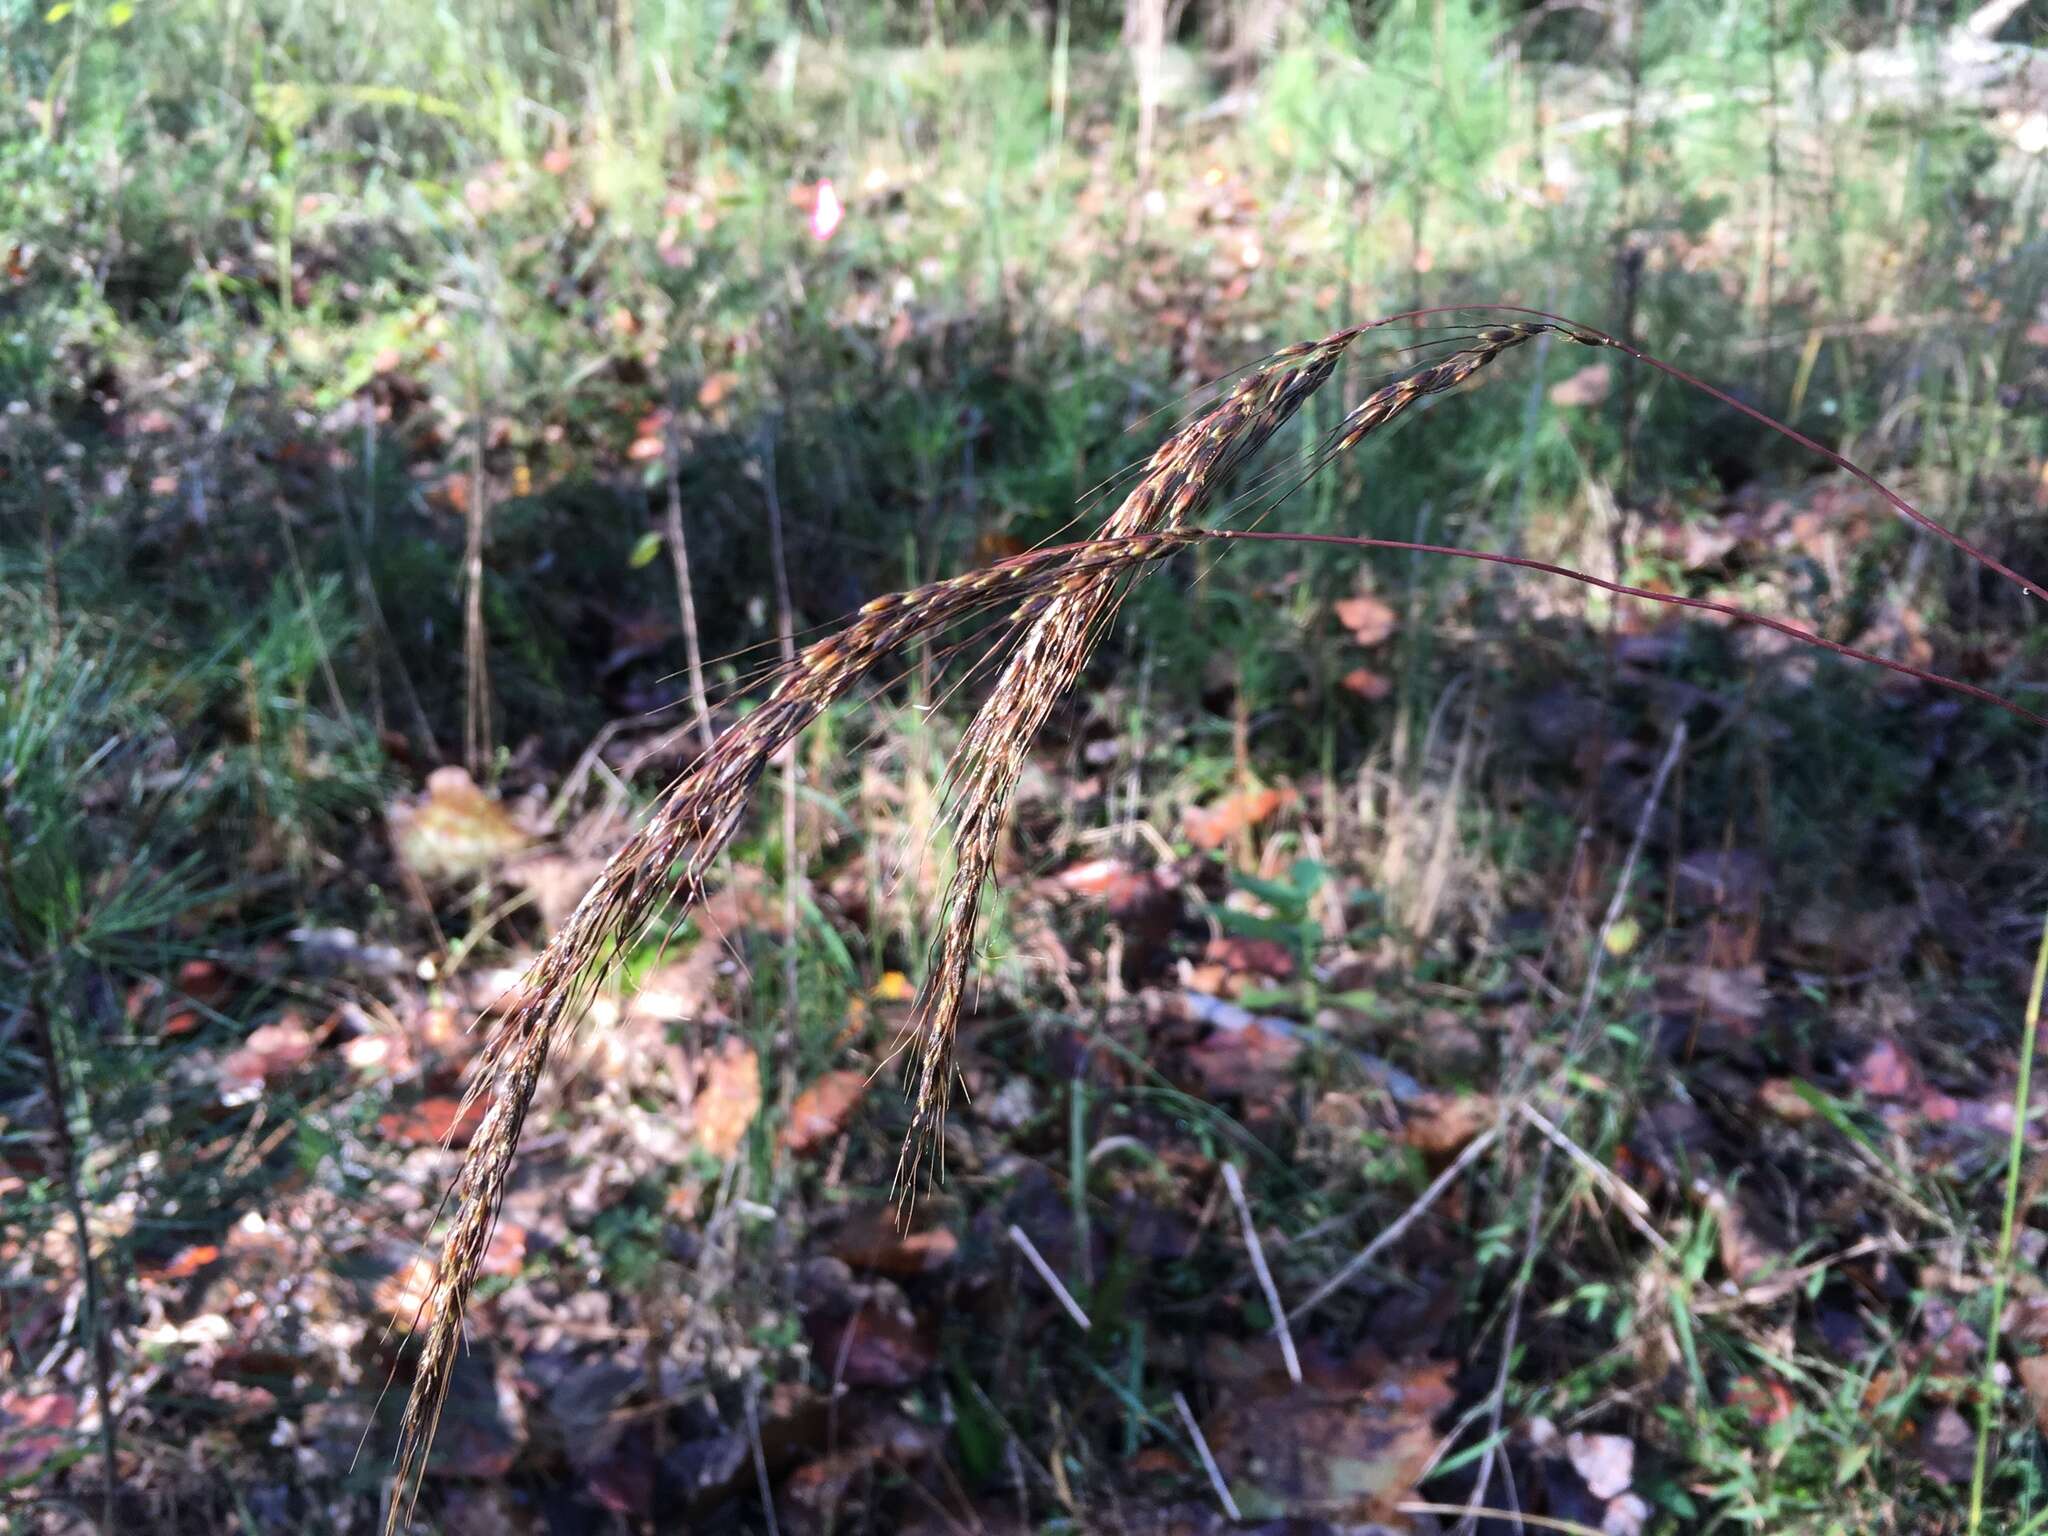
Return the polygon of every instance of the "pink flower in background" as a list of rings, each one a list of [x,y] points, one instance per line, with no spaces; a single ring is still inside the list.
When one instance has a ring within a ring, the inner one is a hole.
[[[820,243],[829,241],[843,220],[845,210],[832,181],[826,177],[815,184],[808,228],[813,238]]]

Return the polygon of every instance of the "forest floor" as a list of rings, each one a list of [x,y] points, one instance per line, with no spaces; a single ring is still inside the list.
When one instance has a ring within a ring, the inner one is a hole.
[[[950,867],[947,766],[984,680],[973,634],[909,653],[773,769],[708,898],[619,954],[530,1116],[418,1512],[433,1531],[1597,1531],[1936,1532],[2048,1530],[2048,1317],[2039,1125],[2020,1042],[2042,911],[2048,739],[1996,708],[1735,623],[1420,555],[1260,548],[1174,564],[1142,586],[1028,762],[988,909],[940,1176],[899,1224],[890,1197],[909,1116],[896,1057]],[[1047,151],[1044,91],[1005,95],[1014,52],[791,56],[739,147],[667,172],[595,121],[388,186],[377,169],[420,151],[389,102],[252,89],[253,139],[173,138],[191,182],[138,158],[106,183],[133,114],[95,136],[85,87],[9,145],[0,478],[0,1000],[0,1505],[22,1530],[370,1531],[379,1520],[441,1204],[479,1118],[462,1093],[526,967],[703,739],[753,708],[776,658],[879,595],[1053,540],[1209,386],[1278,346],[1375,314],[1461,301],[1579,307],[1838,447],[2021,572],[2048,569],[2048,345],[2036,162],[2012,180],[2000,119],[1953,138],[1864,124],[1785,174],[1837,193],[1828,240],[1758,219],[1751,121],[1670,130],[1639,168],[1521,138],[1543,99],[1457,97],[1404,178],[1316,179],[1336,140],[1393,132],[1368,104],[1322,114],[1319,54],[1273,63],[1255,108],[1174,111],[1138,177],[1127,100],[1079,63]],[[2037,706],[2045,656],[2029,601],[1909,530],[1870,486],[1621,361],[1534,345],[1284,497],[1343,406],[1469,336],[1478,313],[1404,322],[1239,480],[1218,518],[1514,551],[1767,616]],[[1493,42],[1388,24],[1365,60]],[[1486,221],[1496,165],[1528,193]]]

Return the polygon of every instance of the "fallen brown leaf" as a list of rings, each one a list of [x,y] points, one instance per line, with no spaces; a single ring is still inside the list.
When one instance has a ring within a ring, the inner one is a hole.
[[[2034,1411],[2037,1424],[2044,1435],[2048,1435],[2048,1356],[2034,1355],[2020,1358],[2016,1363],[2018,1377]]]
[[[812,1318],[814,1358],[830,1380],[852,1386],[903,1388],[923,1377],[937,1361],[936,1343],[894,1285],[878,1280],[866,1300],[847,1315]]]
[[[1917,1096],[1921,1081],[1919,1067],[1897,1042],[1886,1039],[1878,1041],[1850,1073],[1850,1083],[1871,1098],[1904,1100]]]
[[[31,1477],[54,1455],[65,1448],[78,1415],[77,1399],[62,1392],[28,1393],[10,1389],[0,1393],[0,1482],[10,1482]]]
[[[1390,637],[1397,627],[1398,619],[1394,609],[1377,597],[1367,594],[1340,600],[1333,605],[1333,611],[1341,624],[1349,631],[1354,642],[1367,647],[1378,645]]]
[[[759,1061],[755,1051],[737,1038],[728,1037],[706,1062],[703,1081],[693,1103],[693,1138],[698,1146],[721,1161],[736,1155],[762,1103]]]
[[[429,1309],[437,1267],[431,1256],[422,1255],[407,1260],[377,1284],[372,1295],[376,1310],[398,1330],[408,1332],[431,1321],[432,1314]]]
[[[1199,849],[1212,852],[1242,833],[1263,823],[1296,798],[1292,790],[1262,788],[1224,796],[1204,808],[1190,807],[1182,813],[1182,826],[1190,841]]]
[[[1395,1369],[1356,1384],[1315,1378],[1298,1389],[1267,1395],[1235,1394],[1212,1412],[1203,1429],[1246,1517],[1318,1517],[1356,1521],[1391,1518],[1434,1456],[1439,1438],[1432,1422],[1453,1401],[1449,1361]]]
[[[459,766],[445,766],[429,774],[423,795],[399,800],[386,811],[398,857],[420,878],[429,882],[455,882],[485,874],[529,845],[532,837]]]
[[[1427,1159],[1440,1160],[1455,1156],[1497,1121],[1499,1110],[1493,1097],[1481,1094],[1453,1095],[1425,1093],[1410,1105],[1403,1129],[1404,1139]]]
[[[1266,1098],[1281,1091],[1292,1078],[1293,1066],[1304,1048],[1297,1039],[1254,1021],[1238,1029],[1217,1029],[1187,1052],[1188,1062],[1205,1095]]]
[[[869,1081],[868,1074],[854,1070],[837,1070],[825,1074],[800,1093],[792,1105],[787,1122],[782,1129],[779,1140],[784,1149],[800,1155],[810,1151],[838,1135],[865,1096]]]
[[[1913,1443],[1914,1452],[1928,1476],[1938,1483],[1950,1486],[1970,1479],[1974,1458],[1975,1436],[1967,1420],[1954,1407],[1943,1406],[1922,1423]]]
[[[1292,975],[1295,968],[1294,956],[1285,946],[1271,939],[1236,936],[1224,936],[1210,940],[1204,951],[1204,959],[1232,973],[1252,973],[1269,977],[1284,978]]]
[[[311,1057],[315,1048],[314,1036],[297,1014],[288,1014],[253,1030],[241,1045],[221,1062],[221,1074],[224,1088],[230,1091],[269,1084],[295,1071]]]
[[[1343,688],[1368,701],[1376,701],[1388,697],[1393,691],[1392,680],[1366,667],[1358,667],[1347,672],[1340,681]]]
[[[479,1098],[465,1109],[461,1100],[447,1096],[436,1096],[425,1099],[407,1109],[390,1111],[378,1118],[378,1132],[386,1139],[402,1146],[422,1146],[446,1144],[457,1149],[466,1148],[489,1107],[488,1098]]]
[[[958,1240],[950,1229],[941,1227],[906,1233],[901,1231],[893,1211],[880,1207],[865,1207],[855,1213],[833,1234],[828,1246],[831,1254],[857,1271],[872,1271],[899,1277],[929,1273],[951,1263],[958,1252]]]

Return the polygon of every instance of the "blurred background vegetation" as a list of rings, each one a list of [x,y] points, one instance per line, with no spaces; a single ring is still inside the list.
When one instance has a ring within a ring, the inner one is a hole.
[[[696,750],[695,660],[713,723],[742,708],[778,650],[877,596],[1080,530],[1194,397],[1280,345],[1395,312],[1501,302],[1566,314],[1629,338],[1846,454],[2009,565],[2048,571],[2048,23],[2036,7],[1885,0],[725,0],[0,1],[0,889],[0,1313],[0,1480],[23,1522],[243,1531],[368,1529],[389,1428],[370,1412],[435,1193],[467,1017],[562,915],[624,823]],[[943,865],[943,761],[971,708],[977,674],[941,648],[814,732],[737,860],[778,894],[683,931],[728,960],[622,1064],[579,1063],[535,1130],[578,1199],[522,1216],[494,1357],[424,1515],[453,1529],[671,1529],[676,1508],[735,1529],[852,1527],[1146,1529],[1216,1517],[1171,1394],[1204,1394],[1219,1291],[1246,1337],[1270,1324],[1238,1254],[1131,1238],[1132,1200],[1194,1226],[1216,1157],[1245,1152],[1285,1290],[1301,1296],[1410,1202],[1441,1165],[1358,1087],[1357,1045],[1434,1093],[1507,1093],[1534,1039],[1576,1072],[1577,1139],[1659,1195],[1671,1253],[1579,1230],[1572,1164],[1541,1162],[1574,1242],[1523,1250],[1534,1153],[1517,1130],[1414,1273],[1317,1314],[1331,1358],[1354,1362],[1399,1297],[1452,1296],[1429,1339],[1460,1371],[1426,1497],[1464,1501],[1496,1451],[1520,1469],[1523,1505],[1598,1531],[1959,1529],[1980,1398],[1943,1382],[1998,1365],[1992,1529],[2035,1529],[2044,1471],[2017,1368],[1980,1356],[2002,1140],[1922,1157],[1845,1065],[1903,1030],[1952,1105],[2011,1097],[2020,978],[2043,903],[2044,743],[2013,719],[1725,626],[1679,622],[1545,579],[1408,556],[1257,546],[1142,587],[1046,750],[991,931],[979,1084],[1013,1108],[967,1131],[936,1215],[966,1256],[940,1280],[899,1271],[921,1368],[871,1381],[930,1444],[832,1463],[805,1405],[861,1334],[803,1279],[837,1220],[886,1185],[902,1108],[875,1093],[824,1170],[786,1129],[823,1075],[881,1061]],[[1658,590],[1717,597],[2040,705],[2045,647],[2031,605],[1784,440],[1667,379],[1544,341],[1280,498],[1349,402],[1487,315],[1404,319],[1245,475],[1238,520],[1520,552]],[[1286,949],[1237,999],[1349,1043],[1269,1077],[1147,1077],[1131,1014],[1173,971],[1203,920]],[[1754,1082],[1819,1081],[1796,1172],[1764,1182],[1802,1288],[1774,1314],[1671,1305],[1656,1287],[1741,1282],[1730,1201],[1632,1140],[1675,1103],[1720,1129],[1719,1190],[1751,1170]],[[1018,1339],[1016,1313],[1044,1302],[1001,1234],[1041,1218],[1097,1325],[1091,1341]],[[1537,1417],[1632,1439],[1634,1490],[1582,1504],[1547,1487]],[[1046,903],[1041,875],[1117,859],[1107,913]],[[703,1133],[721,1060],[759,1077],[735,1138]],[[1704,1083],[1672,986],[1740,1040]],[[1819,1261],[1881,1235],[1918,1255],[1873,1277]],[[1936,1306],[1980,1340],[1961,1366],[1925,1341]],[[644,1060],[678,1044],[711,1062],[679,1090]],[[628,956],[614,1021],[669,957]],[[1504,1290],[1538,1315],[1502,1367]],[[1599,1041],[1549,1013],[1585,989]],[[1360,1514],[1276,1494],[1273,1518]],[[1283,1127],[1236,1102],[1277,1081]],[[1678,721],[1691,733],[1674,782],[1657,771]],[[1861,1352],[1822,1336],[1843,1311],[1866,1333]]]

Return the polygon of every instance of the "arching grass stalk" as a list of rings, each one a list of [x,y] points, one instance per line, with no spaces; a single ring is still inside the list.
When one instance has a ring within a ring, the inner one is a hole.
[[[959,855],[931,971],[912,1014],[914,1120],[899,1172],[906,1197],[941,1128],[952,1075],[952,1047],[972,956],[978,906],[1026,754],[1057,700],[1074,684],[1131,579],[1155,562],[1198,543],[1260,539],[1402,550],[1468,558],[1565,577],[1623,596],[1714,612],[1994,704],[2038,726],[2048,720],[1984,689],[1827,640],[1807,630],[1722,603],[1637,589],[1548,562],[1482,551],[1362,537],[1200,529],[1193,521],[1236,470],[1326,382],[1357,338],[1381,326],[1448,312],[1439,308],[1401,315],[1285,349],[1246,373],[1219,404],[1173,433],[1150,458],[1137,485],[1091,541],[1040,550],[868,604],[844,629],[806,648],[773,672],[764,702],[737,722],[665,793],[648,823],[619,850],[536,960],[480,1062],[466,1099],[488,1105],[441,1211],[447,1217],[433,1284],[421,1310],[422,1346],[402,1424],[386,1527],[394,1533],[407,1521],[450,1384],[464,1315],[504,1193],[521,1131],[551,1051],[576,1024],[593,989],[666,901],[692,905],[772,758],[872,669],[917,639],[1008,607],[997,642],[1008,651],[998,680],[970,726],[951,768]],[[1613,347],[1717,396],[1717,392],[1601,333],[1536,311],[1484,306],[1530,318],[1475,329],[1465,346],[1371,391],[1324,442],[1317,468],[1434,395],[1461,386],[1504,353],[1546,332],[1589,346]],[[1912,508],[1863,470],[1732,399],[1730,404],[1870,483],[1905,515],[2030,592],[2039,589]]]

